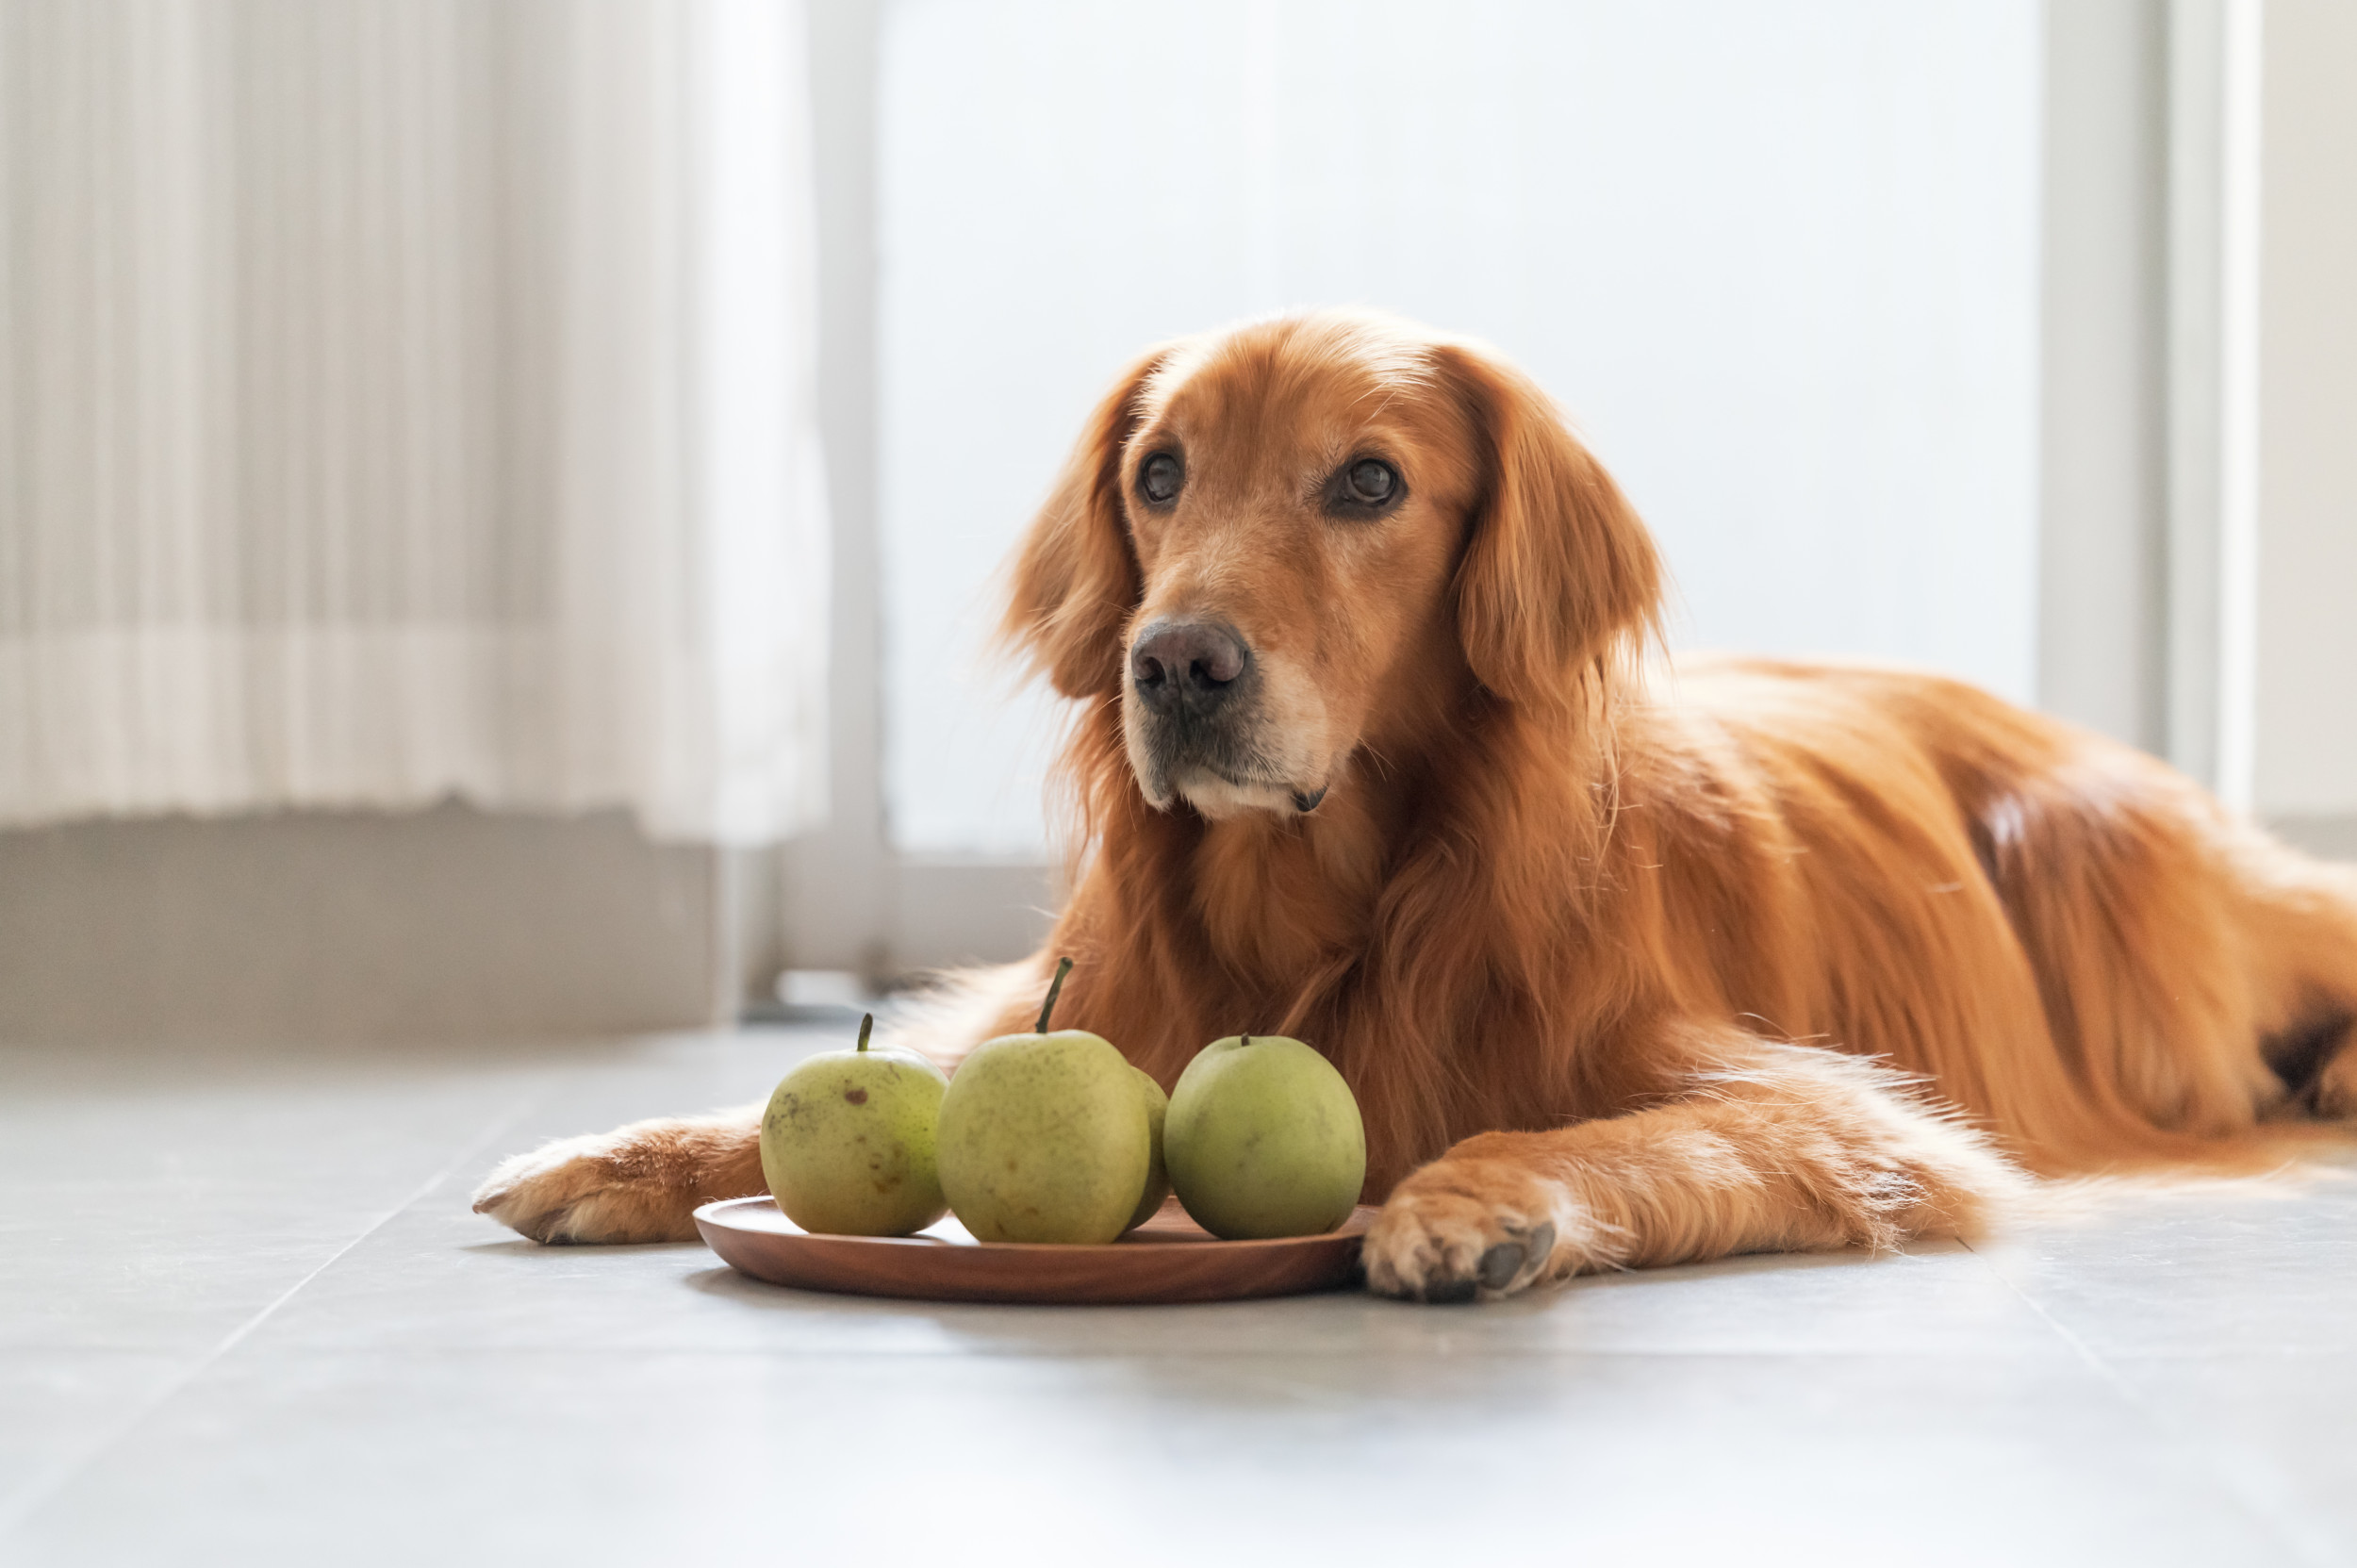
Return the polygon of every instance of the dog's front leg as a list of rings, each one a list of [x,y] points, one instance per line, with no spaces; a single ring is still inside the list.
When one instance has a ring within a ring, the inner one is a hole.
[[[1739,1035],[1715,1067],[1694,1070],[1678,1097],[1640,1111],[1540,1132],[1486,1133],[1464,1140],[1397,1185],[1369,1233],[1363,1253],[1370,1288],[1384,1295],[1441,1303],[1498,1296],[1577,1272],[1704,1260],[1740,1252],[1893,1246],[1913,1237],[1973,1232],[2023,1179],[1974,1131],[1914,1097],[1903,1080],[1827,1049],[1775,1045]]]
[[[504,1161],[490,1173],[474,1197],[473,1208],[538,1242],[611,1244],[697,1240],[692,1212],[704,1202],[766,1192],[759,1151],[761,1104],[701,1116],[640,1121],[602,1133],[561,1139]],[[914,1049],[948,1067],[981,1040],[1019,1028],[1037,1010],[1044,959],[950,975],[928,999],[898,1012],[885,1043]]]
[[[697,1240],[692,1212],[705,1201],[760,1194],[767,1190],[759,1156],[761,1106],[753,1105],[701,1117],[655,1119],[628,1125],[605,1133],[561,1139],[508,1159],[492,1171],[475,1195],[472,1207],[536,1241],[550,1243],[638,1243]]]

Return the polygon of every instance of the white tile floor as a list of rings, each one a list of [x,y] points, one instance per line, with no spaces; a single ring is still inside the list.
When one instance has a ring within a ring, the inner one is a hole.
[[[1772,1258],[1600,1279],[1504,1306],[1425,1310],[1350,1296],[1185,1309],[1033,1310],[880,1303],[791,1293],[737,1279],[699,1246],[542,1250],[466,1212],[466,1194],[493,1159],[545,1136],[759,1096],[815,1037],[759,1032],[585,1047],[313,1054],[0,1050],[0,1560],[10,1564],[799,1562],[1048,1563],[1421,1562],[1470,1553],[1532,1562],[2357,1564],[2357,1181],[2122,1197],[2089,1218],[1895,1258]]]

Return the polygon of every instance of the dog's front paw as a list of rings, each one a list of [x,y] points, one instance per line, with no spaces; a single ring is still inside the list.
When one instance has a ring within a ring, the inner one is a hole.
[[[1369,1231],[1361,1250],[1369,1288],[1381,1295],[1434,1304],[1500,1298],[1572,1270],[1583,1261],[1576,1240],[1565,1233],[1586,1229],[1566,1195],[1508,1161],[1445,1158],[1409,1176],[1394,1190]]]
[[[541,1243],[618,1244],[697,1240],[692,1210],[704,1201],[762,1192],[757,1124],[731,1117],[725,1120],[664,1120],[636,1123],[609,1133],[557,1140],[506,1160],[492,1171],[473,1197],[472,1208]]]

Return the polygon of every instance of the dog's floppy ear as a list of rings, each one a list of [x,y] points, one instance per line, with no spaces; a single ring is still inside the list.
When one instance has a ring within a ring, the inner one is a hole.
[[[1483,470],[1481,487],[1456,584],[1459,633],[1468,664],[1485,686],[1512,701],[1549,705],[1575,701],[1595,668],[1633,652],[1656,626],[1662,570],[1652,536],[1609,475],[1575,437],[1552,400],[1533,380],[1481,348],[1450,342],[1433,350],[1441,373],[1455,389],[1471,421]]]
[[[1013,569],[1012,594],[997,633],[1002,643],[1020,651],[1032,670],[1046,674],[1059,693],[1071,698],[1117,694],[1121,688],[1121,636],[1123,626],[1143,592],[1140,573],[1125,524],[1119,487],[1123,448],[1138,423],[1138,401],[1146,381],[1170,352],[1167,344],[1150,352],[1129,367],[1093,411],[1020,548]]]

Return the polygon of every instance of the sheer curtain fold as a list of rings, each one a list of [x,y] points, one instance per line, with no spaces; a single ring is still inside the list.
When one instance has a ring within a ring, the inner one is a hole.
[[[823,813],[827,539],[815,415],[815,294],[802,16],[787,0],[0,0],[0,824],[122,813],[422,804],[453,793],[488,806],[567,809],[629,804],[658,835],[752,842],[796,831]]]

